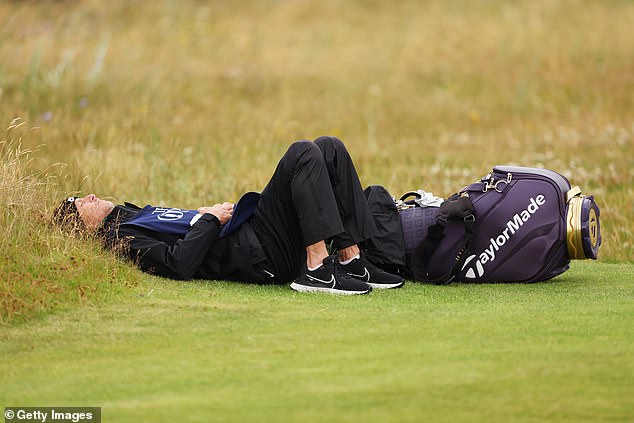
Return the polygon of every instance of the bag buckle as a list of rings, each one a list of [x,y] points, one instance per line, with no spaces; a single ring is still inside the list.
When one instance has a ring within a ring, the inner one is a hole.
[[[486,192],[492,189],[501,194],[506,187],[512,180],[512,174],[507,172],[507,176],[506,180],[502,179],[496,181],[492,176],[490,180],[484,182],[484,187],[482,192]],[[499,184],[504,184],[502,187],[498,188]]]

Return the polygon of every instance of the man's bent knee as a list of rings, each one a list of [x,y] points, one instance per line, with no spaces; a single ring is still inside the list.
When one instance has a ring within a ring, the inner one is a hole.
[[[323,156],[318,146],[314,143],[310,141],[306,140],[301,140],[292,143],[289,147],[285,155],[286,156],[295,160],[299,161],[314,160],[318,160],[323,161]]]
[[[314,143],[318,145],[322,150],[325,148],[332,148],[336,150],[346,150],[344,143],[339,138],[332,136],[321,136],[314,140]]]

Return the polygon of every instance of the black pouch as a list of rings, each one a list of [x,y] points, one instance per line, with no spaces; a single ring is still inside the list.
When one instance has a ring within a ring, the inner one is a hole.
[[[364,190],[377,230],[376,236],[364,242],[364,247],[367,259],[377,266],[386,271],[393,274],[402,274],[406,268],[405,245],[402,225],[398,210],[395,203],[394,199],[384,187],[379,185],[372,185]]]

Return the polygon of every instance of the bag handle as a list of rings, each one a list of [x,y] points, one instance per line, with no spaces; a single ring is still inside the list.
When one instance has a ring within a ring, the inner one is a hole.
[[[400,197],[400,201],[406,201],[406,199],[413,196],[414,197],[417,199],[421,198],[421,194],[419,192],[415,191],[410,191],[408,192],[407,192]]]
[[[475,209],[469,197],[455,194],[441,204],[436,223],[428,228],[428,233],[425,239],[421,242],[412,255],[413,262],[410,268],[415,278],[419,280],[436,284],[447,284],[452,281],[455,276],[462,267],[466,258],[466,254],[472,241],[475,223]],[[448,221],[456,221],[461,220],[464,224],[465,232],[461,241],[461,245],[454,259],[454,264],[450,270],[445,274],[437,278],[430,278],[428,270],[429,261],[445,235],[445,229]]]
[[[443,199],[432,194],[433,193],[422,190],[418,190],[416,191],[411,191],[407,192],[400,197],[400,200],[396,201],[397,208],[401,210],[414,207],[438,207],[443,203]],[[409,200],[407,199],[414,196],[414,200]]]

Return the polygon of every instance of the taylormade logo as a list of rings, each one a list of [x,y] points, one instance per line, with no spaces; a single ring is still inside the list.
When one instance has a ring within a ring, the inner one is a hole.
[[[510,239],[539,209],[546,201],[546,197],[542,194],[530,198],[529,203],[526,208],[515,214],[511,219],[507,221],[505,227],[499,235],[490,239],[490,243],[488,247],[478,255],[474,254],[467,258],[461,270],[463,270],[476,258],[475,266],[473,265],[466,271],[465,276],[471,279],[483,276],[485,272],[484,265],[495,260],[497,253]]]

